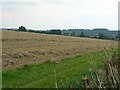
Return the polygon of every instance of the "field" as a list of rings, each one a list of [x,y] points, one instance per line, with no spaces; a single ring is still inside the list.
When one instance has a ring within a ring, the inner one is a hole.
[[[93,66],[90,61],[91,57],[95,58],[93,60],[94,64],[97,69],[102,69],[103,67],[103,62],[107,62],[108,60],[108,59],[105,54],[105,52],[109,53],[108,54],[108,56],[112,56],[111,55],[110,51],[105,51],[106,52],[99,51],[100,52],[96,51],[98,52],[94,52],[87,54],[85,54],[81,56],[77,56],[69,59],[64,59],[58,62],[59,63],[51,62],[50,61],[43,64],[37,65],[28,65],[21,68],[17,68],[13,70],[5,71],[3,71],[3,88],[56,88],[55,82],[57,82],[57,87],[60,88],[81,88],[82,86],[82,76],[85,74],[91,78],[91,75],[93,68],[94,70]],[[55,76],[54,69],[56,72],[56,79],[55,81]]]
[[[111,48],[113,49],[117,48],[118,44],[117,41],[104,40],[96,39],[85,38],[75,37],[65,36],[53,35],[41,34],[24,32],[8,31],[2,31],[2,64],[3,62],[2,82],[3,88],[56,88],[56,82],[58,88],[72,87],[77,88],[82,87],[82,77],[84,74],[88,75],[91,80],[91,75],[93,68],[94,70],[92,62],[91,64],[91,60],[93,61],[96,68],[98,69],[102,69],[104,65],[103,66],[103,62],[107,62],[110,57],[111,59]]]
[[[85,38],[75,37],[66,36],[52,35],[40,34],[24,32],[8,31],[2,31],[2,52],[3,68],[4,70],[8,69],[12,69],[18,67],[30,64],[37,64],[42,63],[48,61],[55,61],[57,62],[62,59],[71,58],[75,56],[80,55],[91,52],[95,51],[99,51],[104,49],[113,48],[117,47],[117,41],[104,40],[94,39]]]

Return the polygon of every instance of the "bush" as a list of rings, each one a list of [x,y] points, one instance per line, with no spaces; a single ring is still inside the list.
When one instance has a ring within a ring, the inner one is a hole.
[[[18,30],[19,31],[26,31],[26,28],[24,26],[20,26]]]

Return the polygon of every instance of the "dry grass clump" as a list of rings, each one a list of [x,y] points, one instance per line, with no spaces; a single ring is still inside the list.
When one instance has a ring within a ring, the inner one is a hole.
[[[102,69],[96,69],[96,68],[93,61],[91,60],[93,66],[93,70],[91,74],[92,80],[90,84],[89,83],[84,81],[85,85],[84,83],[84,88],[97,88],[101,89],[112,88],[116,89],[114,88],[119,88],[120,86],[120,72],[119,74],[120,68],[120,59],[114,50],[113,49],[111,53],[112,53],[111,57],[112,57],[111,59],[107,53],[105,53],[107,58],[106,57],[107,61],[108,62],[104,62],[104,65]]]

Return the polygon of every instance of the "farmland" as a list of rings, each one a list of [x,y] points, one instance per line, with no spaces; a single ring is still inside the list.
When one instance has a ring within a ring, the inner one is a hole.
[[[100,69],[103,65],[103,62],[105,62],[108,60],[105,53],[107,53],[109,58],[110,55],[111,57],[111,53],[109,53],[109,49],[112,48],[117,48],[117,41],[104,40],[75,37],[55,35],[39,34],[26,32],[6,31],[2,31],[2,59],[3,73],[2,71],[3,88],[56,88],[55,83],[56,81],[58,86],[59,87],[82,87],[82,83],[81,80],[83,75],[86,74],[90,77],[91,70],[93,69],[93,65],[90,63],[90,59],[93,59],[94,64],[95,62],[95,67]],[[55,82],[55,78],[54,76],[56,72],[56,80]],[[55,73],[54,70],[56,71]]]
[[[57,62],[62,59],[71,58],[75,56],[80,55],[91,52],[95,51],[99,51],[104,49],[113,48],[117,47],[117,41],[103,40],[97,39],[93,39],[76,37],[64,36],[54,35],[40,34],[25,32],[7,31],[2,31],[2,49],[3,69],[12,69],[18,67],[19,67],[30,64],[37,64],[42,63],[48,61],[53,61]]]

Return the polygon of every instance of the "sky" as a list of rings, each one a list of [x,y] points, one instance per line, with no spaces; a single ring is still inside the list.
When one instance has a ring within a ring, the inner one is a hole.
[[[22,25],[26,27],[26,28],[33,29],[43,30],[52,29],[66,29],[70,28],[73,29],[77,28],[82,29],[104,28],[107,28],[111,30],[117,30],[118,28],[118,1],[120,0],[3,0],[0,4],[2,20],[2,27],[11,28],[17,28]]]

